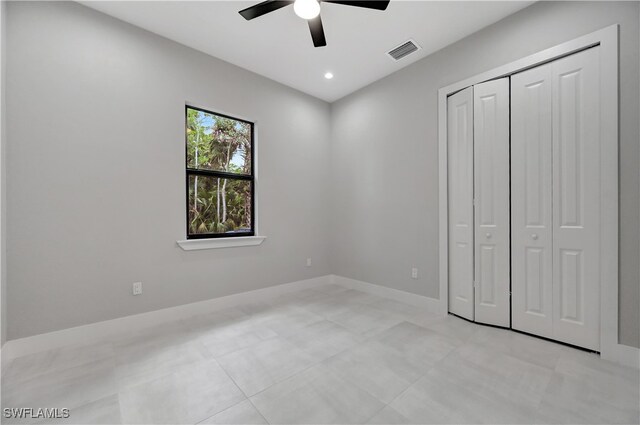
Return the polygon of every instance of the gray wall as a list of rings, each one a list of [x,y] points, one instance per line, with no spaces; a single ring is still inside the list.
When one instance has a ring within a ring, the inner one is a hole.
[[[6,44],[6,1],[0,0],[0,346],[4,344],[7,338],[6,303],[6,290],[7,286],[6,271],[6,209],[6,198],[5,135],[6,131],[5,120],[5,78],[6,74],[5,70]]]
[[[639,190],[639,57],[638,2],[632,2],[539,2],[333,104],[332,111],[333,210],[331,259],[333,273],[431,297],[438,297],[438,195],[437,90],[444,86],[612,24],[620,24],[620,336],[621,343],[640,347]],[[420,278],[412,281],[410,271],[413,264],[420,269]]]
[[[329,274],[327,220],[330,105],[262,77],[144,31],[74,3],[21,3],[8,5],[7,119],[8,127],[7,211],[8,316],[8,339],[12,339],[322,275]],[[268,239],[259,247],[183,252],[175,243],[185,237],[184,124],[184,102],[257,120],[259,184],[257,188],[260,232]],[[145,294],[136,297],[130,296],[132,282],[141,280]],[[313,267],[306,268],[306,257],[313,258]]]
[[[621,342],[639,347],[639,192],[639,63],[638,3],[562,3],[540,2],[335,103],[329,105],[261,77],[73,3],[21,3],[8,6],[7,121],[7,204],[7,259],[4,270],[10,283],[2,310],[11,339],[332,273],[438,298],[438,215],[437,88],[614,23],[621,23]],[[260,232],[269,237],[261,247],[184,252],[174,244],[184,236],[183,104],[187,102],[257,120],[259,175],[258,193]],[[130,295],[132,281],[144,281],[144,294],[138,298]],[[410,279],[410,267],[419,267],[420,279]],[[312,268],[304,267],[306,257],[313,257]]]

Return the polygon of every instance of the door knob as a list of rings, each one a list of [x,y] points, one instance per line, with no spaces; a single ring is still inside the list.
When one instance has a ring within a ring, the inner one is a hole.
[[[489,239],[493,236],[489,233],[485,233],[487,234],[485,235],[487,239]]]
[[[534,233],[534,234],[531,235],[532,239],[536,240],[538,239],[538,235]]]

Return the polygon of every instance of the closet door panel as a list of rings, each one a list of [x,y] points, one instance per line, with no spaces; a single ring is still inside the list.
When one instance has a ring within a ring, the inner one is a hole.
[[[511,169],[512,309],[513,328],[553,339],[553,287],[552,262],[552,65],[548,64],[511,76]]]
[[[448,164],[449,236],[449,312],[453,313],[470,320],[474,320],[474,299],[473,276],[474,249],[473,238],[473,95],[473,88],[470,87],[453,95],[448,98],[448,121],[447,125],[448,143]]]
[[[599,67],[599,48],[595,47],[559,60],[552,63],[553,83],[553,202],[554,224],[553,240],[554,338],[593,350],[599,350],[600,300],[599,240],[600,212],[600,177],[599,158],[600,154]]]
[[[509,79],[505,78],[484,83],[474,86],[474,181],[475,203],[475,317],[477,322],[510,327],[510,259],[509,220]]]

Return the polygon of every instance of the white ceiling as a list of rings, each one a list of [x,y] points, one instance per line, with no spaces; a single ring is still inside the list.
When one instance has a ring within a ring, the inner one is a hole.
[[[291,5],[248,22],[238,14],[239,10],[259,2],[253,1],[82,1],[85,5],[170,39],[330,102],[334,101],[406,66],[533,3],[529,1],[405,1],[393,0],[384,12],[340,5],[323,3],[321,13],[328,46],[314,49],[306,22],[295,15]],[[412,38],[423,48],[396,63],[385,52]],[[326,80],[323,75],[329,70],[336,76],[331,80]]]

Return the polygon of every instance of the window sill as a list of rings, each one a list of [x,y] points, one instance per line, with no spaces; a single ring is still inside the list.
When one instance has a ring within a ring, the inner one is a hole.
[[[177,244],[185,251],[210,249],[227,248],[235,247],[252,246],[260,245],[267,237],[262,236],[247,236],[243,237],[221,238],[199,239],[193,239],[177,241]]]

